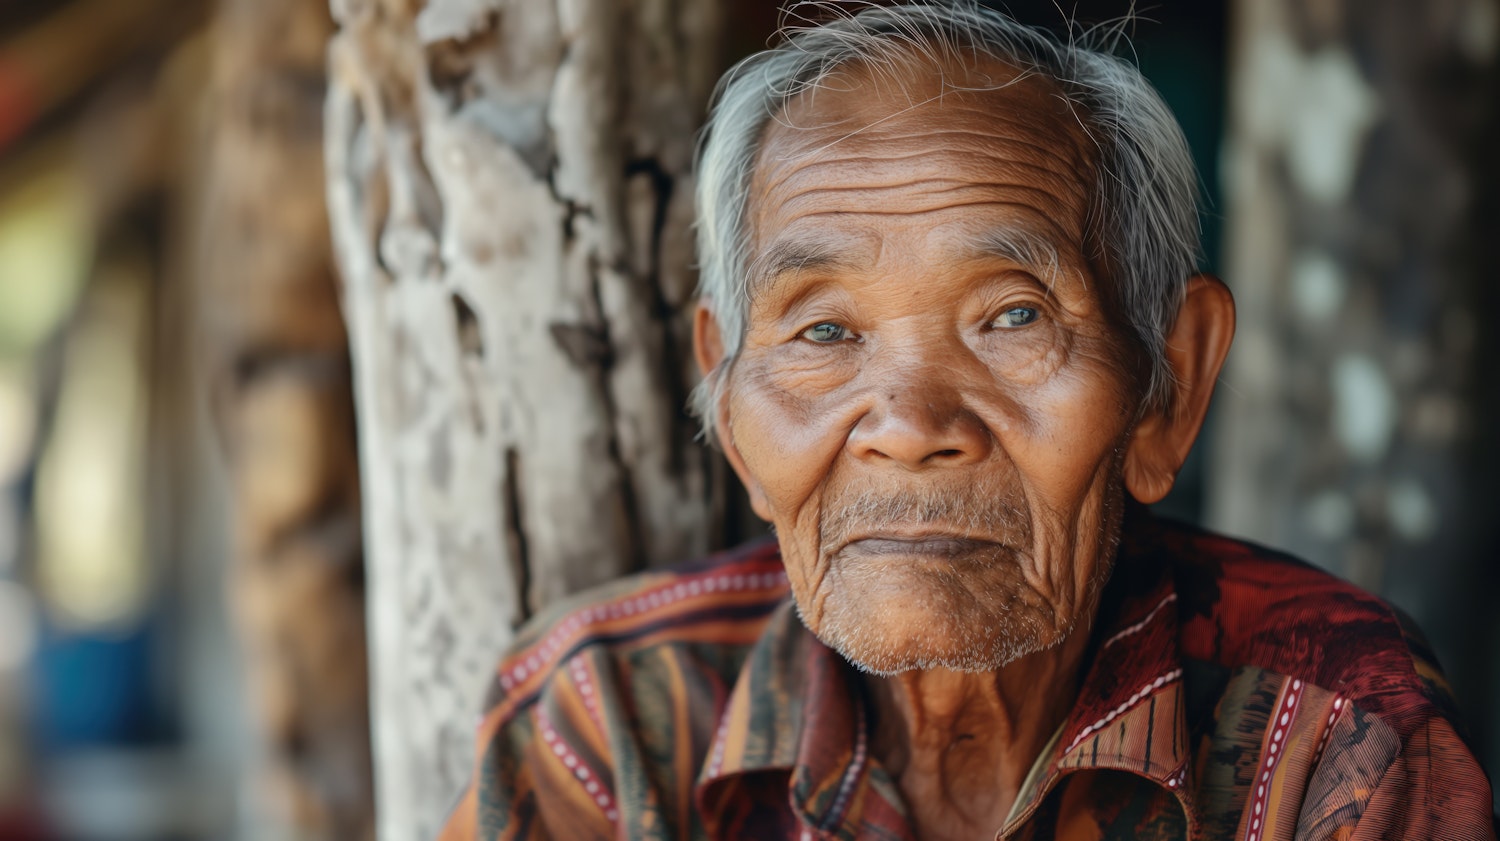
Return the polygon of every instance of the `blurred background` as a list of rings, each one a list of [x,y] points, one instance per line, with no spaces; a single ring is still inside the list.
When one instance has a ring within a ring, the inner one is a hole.
[[[359,29],[364,64],[333,83],[388,91],[449,83],[432,43],[496,52],[495,21],[551,4],[398,0],[142,0],[4,0],[0,5],[0,841],[370,838],[375,829],[358,429],[346,313],[363,286],[343,291],[325,203],[324,121],[330,37]],[[1137,7],[1119,49],[1134,55],[1180,117],[1203,174],[1205,265],[1225,277],[1240,302],[1241,331],[1206,431],[1165,511],[1299,554],[1393,600],[1428,630],[1488,769],[1500,768],[1500,519],[1493,514],[1500,482],[1495,263],[1500,224],[1500,1],[1167,0]],[[714,0],[714,69],[763,44],[776,25],[775,5],[761,0]],[[1054,28],[1116,20],[1131,4],[1093,0],[1072,5],[1017,0],[1003,5],[1021,19]],[[475,74],[467,98],[505,97],[506,76]],[[437,209],[462,206],[441,179],[418,192]],[[473,15],[467,31],[434,35],[442,10]],[[626,6],[686,15],[703,3],[641,1]],[[429,103],[415,125],[431,134],[452,113]],[[456,297],[460,345],[477,317]],[[735,536],[732,497],[715,543]],[[415,830],[383,828],[382,838],[421,837]]]

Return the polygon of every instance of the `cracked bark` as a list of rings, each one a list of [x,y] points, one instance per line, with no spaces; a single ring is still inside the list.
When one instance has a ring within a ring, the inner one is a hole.
[[[340,30],[330,44],[326,147],[330,212],[355,367],[366,506],[378,798],[382,839],[430,837],[468,774],[472,725],[495,659],[522,619],[565,594],[640,568],[703,554],[718,535],[723,470],[697,445],[683,406],[692,378],[688,336],[692,290],[690,159],[694,134],[721,61],[719,0],[332,0]]]

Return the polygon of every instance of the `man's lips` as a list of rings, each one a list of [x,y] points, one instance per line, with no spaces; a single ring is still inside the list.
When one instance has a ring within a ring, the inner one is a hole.
[[[845,545],[841,552],[874,556],[919,555],[950,559],[964,557],[979,553],[990,553],[1005,548],[1001,543],[959,535],[888,536],[882,535],[857,539]]]

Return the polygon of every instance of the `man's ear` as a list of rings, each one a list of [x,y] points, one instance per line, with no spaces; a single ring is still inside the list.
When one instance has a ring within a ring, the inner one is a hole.
[[[1235,330],[1235,305],[1229,289],[1216,277],[1199,274],[1189,279],[1184,300],[1165,342],[1164,355],[1174,381],[1165,406],[1149,410],[1135,428],[1126,453],[1124,476],[1127,491],[1140,503],[1151,504],[1167,495],[1199,432]]]
[[[746,489],[753,511],[764,520],[771,521],[769,507],[762,487],[748,470],[730,431],[729,405],[727,397],[717,400],[705,410],[711,412],[714,434],[730,465]],[[706,379],[713,377],[727,377],[729,372],[719,368],[726,360],[722,333],[717,319],[705,302],[700,300],[695,311],[693,336],[694,354],[702,376]]]

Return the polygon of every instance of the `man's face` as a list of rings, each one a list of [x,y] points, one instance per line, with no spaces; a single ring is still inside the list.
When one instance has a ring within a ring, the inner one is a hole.
[[[768,129],[751,188],[752,297],[743,349],[728,374],[725,434],[759,508],[778,531],[797,606],[809,629],[852,661],[880,674],[933,666],[986,671],[1058,643],[1092,613],[1110,562],[1121,508],[1121,466],[1140,394],[1122,331],[1110,318],[1085,239],[1086,217],[1096,173],[1089,143],[1058,93],[1034,78],[1008,84],[1014,72],[995,65],[947,77],[963,90],[847,73],[794,100]]]

